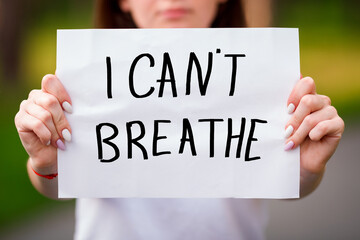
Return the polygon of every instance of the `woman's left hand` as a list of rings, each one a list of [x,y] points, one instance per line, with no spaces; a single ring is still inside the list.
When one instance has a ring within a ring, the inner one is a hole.
[[[335,151],[344,130],[344,122],[339,116],[335,108],[331,104],[330,98],[326,96],[317,94],[314,81],[311,77],[306,77],[297,82],[288,99],[288,111],[293,114],[285,127],[286,142],[284,150],[289,150],[295,148],[300,145],[300,195],[304,196],[312,192],[320,182],[322,176],[327,162]]]

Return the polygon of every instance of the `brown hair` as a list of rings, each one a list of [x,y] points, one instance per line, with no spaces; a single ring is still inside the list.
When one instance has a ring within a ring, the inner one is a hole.
[[[130,14],[122,11],[119,6],[118,0],[95,0],[95,27],[100,28],[137,28]],[[243,6],[241,3],[241,0],[228,0],[224,3],[220,4],[216,17],[211,26],[212,27],[246,27]]]

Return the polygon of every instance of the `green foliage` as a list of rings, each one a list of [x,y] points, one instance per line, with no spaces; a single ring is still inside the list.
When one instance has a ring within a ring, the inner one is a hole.
[[[2,152],[2,166],[0,169],[0,179],[2,195],[0,199],[2,207],[0,209],[0,227],[7,222],[14,220],[15,216],[22,214],[27,210],[39,204],[46,202],[44,197],[35,192],[27,177],[26,168],[27,155],[21,146],[21,144],[14,123],[14,117],[20,101],[13,95],[4,92],[1,96],[0,106],[2,111],[0,119],[0,129],[2,137],[1,143],[3,151]]]
[[[53,205],[55,201],[46,198],[37,192],[33,187],[29,181],[26,168],[26,164],[28,156],[22,146],[14,124],[14,118],[19,108],[20,102],[26,98],[31,89],[40,88],[40,83],[42,78],[46,73],[55,73],[56,45],[56,29],[65,28],[87,28],[91,26],[91,4],[82,9],[75,9],[63,5],[57,0],[57,11],[43,11],[32,19],[31,23],[27,23],[28,27],[21,47],[22,57],[20,72],[21,86],[5,87],[0,85],[0,126],[1,138],[0,143],[2,151],[2,163],[0,169],[0,188],[2,193],[0,200],[0,231],[8,225],[15,222],[19,217],[24,216],[30,213],[35,209],[41,210],[46,206]],[[55,8],[52,4],[48,9]],[[60,202],[56,202],[56,204],[67,204]]]

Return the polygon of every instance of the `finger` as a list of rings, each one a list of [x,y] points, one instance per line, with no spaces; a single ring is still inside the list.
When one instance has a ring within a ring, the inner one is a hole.
[[[41,91],[42,93],[42,91],[38,89],[33,89],[35,90],[31,90],[28,96],[28,100],[32,100],[33,99],[37,96],[38,96]],[[21,108],[21,105],[20,106]]]
[[[51,113],[52,119],[55,126],[57,132],[60,137],[61,138],[66,140],[67,141],[71,141],[71,128],[64,114],[63,110],[60,105],[57,98],[51,94],[40,91],[38,91],[33,93],[33,96],[32,101],[36,104],[40,106]],[[59,146],[60,142],[56,141],[56,142],[59,148]]]
[[[55,75],[48,74],[43,77],[42,82],[42,89],[43,91],[55,96],[64,110],[69,113],[72,113],[73,109],[72,108],[72,103],[70,97],[62,84],[59,80]]]
[[[51,133],[42,121],[30,115],[23,111],[21,111],[15,115],[15,123],[20,136],[21,136],[22,133],[29,133],[33,132],[38,138],[42,144],[46,145],[50,145]],[[27,142],[26,139],[21,139],[25,142]]]
[[[324,121],[330,120],[331,119],[338,115],[337,114],[335,108],[331,106],[329,106],[313,113],[305,117],[304,121],[301,124],[288,141],[288,142],[292,141],[294,145],[293,148],[294,148],[302,143],[307,137],[312,129],[319,124]]]
[[[289,111],[289,113],[292,113],[298,105],[299,104],[302,97],[308,94],[315,94],[316,90],[315,84],[314,80],[310,77],[306,77],[301,79],[296,83],[296,84],[288,98],[287,104]]]
[[[309,135],[310,139],[314,141],[318,141],[322,139],[325,136],[332,136],[341,138],[342,133],[343,133],[345,127],[344,122],[340,117],[337,117],[332,119],[324,121],[319,122],[310,132]]]
[[[60,137],[58,134],[57,130],[53,121],[53,119],[51,113],[45,109],[40,106],[35,104],[32,101],[25,106],[25,111],[30,115],[38,119],[43,122],[48,129],[51,133],[51,144],[52,142],[54,146],[58,146],[56,144],[56,142]]]
[[[329,101],[321,95],[317,95],[309,94],[302,97],[300,102],[294,113],[286,125],[285,127],[287,130],[289,126],[292,126],[293,130],[295,130],[298,128],[305,118],[307,116],[313,112],[317,111],[329,105]]]

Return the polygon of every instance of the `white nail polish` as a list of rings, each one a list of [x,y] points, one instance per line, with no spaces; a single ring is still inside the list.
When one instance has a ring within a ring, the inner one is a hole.
[[[66,101],[64,101],[62,105],[62,106],[67,113],[72,113],[73,111],[73,109],[70,103]]]
[[[51,140],[49,140],[46,144],[46,146],[49,146],[51,142]]]
[[[291,103],[290,103],[287,108],[288,114],[292,114],[293,113],[295,109],[295,105]]]
[[[62,135],[64,139],[68,142],[72,141],[71,140],[71,134],[68,129],[64,129],[62,132]]]
[[[290,125],[286,128],[284,136],[285,138],[286,139],[291,136],[291,135],[293,132],[294,128]]]

